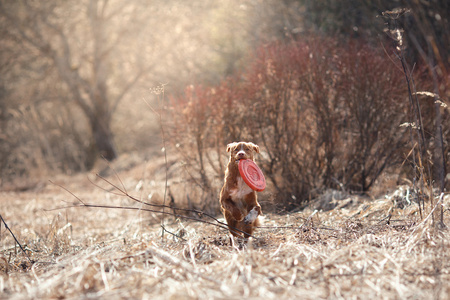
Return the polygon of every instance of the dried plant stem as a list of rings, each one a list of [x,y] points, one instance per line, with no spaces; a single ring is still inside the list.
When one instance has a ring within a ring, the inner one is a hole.
[[[318,210],[316,209],[305,221],[299,228],[300,229],[306,225],[312,218],[317,212],[318,214]]]
[[[445,188],[445,178],[446,172],[445,155],[443,138],[442,129],[442,117],[440,109],[438,78],[437,72],[435,66],[433,55],[431,53],[427,54],[418,41],[416,37],[412,34],[409,34],[411,40],[418,51],[422,58],[428,65],[428,69],[433,79],[434,93],[429,93],[429,96],[432,96],[434,100],[435,110],[435,136],[436,142],[434,152],[435,157],[433,162],[436,167],[436,181],[439,187],[440,193],[443,193]],[[443,210],[441,210],[440,215],[440,222],[441,226],[446,226],[443,222]],[[429,49],[434,47],[430,46],[430,42],[427,38],[427,42]],[[417,22],[419,26],[424,25],[420,23],[422,22]],[[422,32],[426,32],[426,29],[422,28]],[[437,60],[441,62],[440,58]]]
[[[0,218],[2,222],[1,221],[0,224],[2,223],[6,226],[5,227],[10,233],[21,250],[25,255],[30,263],[31,264],[33,264],[33,262],[28,255],[18,240],[1,215],[0,213]]]
[[[434,205],[433,200],[432,191],[427,180],[431,180],[431,174],[430,165],[426,163],[427,171],[427,176],[424,171],[425,168],[424,163],[424,154],[427,153],[424,130],[424,127],[421,113],[420,104],[418,100],[412,73],[409,69],[405,60],[402,49],[400,49],[398,56],[400,60],[407,85],[408,91],[408,97],[410,101],[411,109],[411,119],[415,119],[416,128],[410,127],[413,160],[414,166],[414,178],[413,182],[415,186],[417,176],[416,171],[419,170],[419,192],[418,202],[421,218],[423,218],[422,211],[425,207],[424,198],[421,196],[428,194],[425,192],[426,188],[431,195],[427,195],[430,199],[432,208]],[[415,144],[414,139],[413,130],[416,130],[417,134],[417,141]],[[419,153],[416,160],[415,145],[417,145]],[[420,206],[420,201],[422,198],[422,209]]]
[[[165,133],[163,124],[162,115],[158,112],[144,99],[145,103],[149,106],[152,111],[158,118],[163,146],[164,157],[165,161],[165,185],[163,201],[164,206],[166,205],[167,192],[168,188],[168,168],[167,153]],[[158,100],[163,101],[164,99],[164,88],[166,84],[162,84],[157,87],[152,89],[153,93],[157,95]],[[164,239],[164,232],[169,232],[167,233],[174,234],[166,230],[164,223],[164,215],[163,213],[161,220],[161,226],[162,230],[161,234],[161,238]],[[165,206],[161,209],[164,212]],[[160,99],[160,94],[162,96]]]
[[[434,93],[425,92],[428,94],[432,94],[435,101],[435,120],[434,124],[435,130],[435,142],[433,148],[434,152],[432,156],[433,162],[429,161],[424,157],[428,152],[428,145],[425,139],[425,133],[421,110],[417,92],[411,70],[409,68],[404,55],[403,36],[403,31],[397,23],[397,19],[404,13],[409,13],[409,11],[402,11],[401,14],[387,12],[384,15],[388,16],[394,23],[394,30],[391,31],[392,37],[395,42],[397,51],[397,55],[401,63],[402,69],[407,83],[408,93],[411,109],[411,124],[416,125],[410,127],[412,150],[412,154],[414,166],[414,185],[416,184],[416,180],[419,179],[419,194],[418,201],[421,217],[423,220],[422,210],[424,207],[424,200],[427,196],[430,201],[430,206],[434,212],[436,207],[433,192],[433,183],[437,184],[441,195],[444,191],[445,177],[445,157],[443,144],[442,127],[442,118],[440,110],[437,73],[434,67],[434,58],[431,52],[426,54],[423,48],[411,32],[409,32],[409,36],[423,59],[427,64],[433,79],[434,87]],[[433,225],[436,226],[446,227],[443,221],[443,209],[441,207],[440,216],[436,213],[432,215]],[[417,142],[414,141],[413,129],[417,131]],[[416,162],[415,148],[417,144],[419,153]],[[433,175],[431,169],[431,163],[436,171]],[[419,203],[422,198],[422,209]],[[417,176],[417,168],[419,171],[419,176]],[[432,48],[428,41],[428,47]],[[422,29],[424,33],[427,31]]]
[[[119,196],[123,196],[143,205],[163,209],[161,210],[157,210],[148,208],[136,207],[101,205],[87,203],[63,186],[52,182],[50,182],[65,190],[78,200],[80,204],[71,205],[45,210],[50,211],[62,209],[79,207],[94,208],[116,209],[131,210],[140,210],[148,212],[158,213],[164,216],[169,215],[177,218],[200,222],[218,227],[226,230],[230,229],[238,234],[245,233],[241,230],[230,226],[211,215],[202,211],[195,209],[190,209],[171,207],[164,204],[155,204],[144,201],[130,195],[126,190],[119,187],[97,174],[97,177],[111,185],[118,192],[110,192]],[[200,216],[200,218],[191,217],[183,214],[175,213],[178,211],[188,213],[194,213]],[[212,222],[201,219],[204,215],[215,222]],[[91,181],[91,183],[103,190],[108,192],[107,190],[99,186]],[[165,208],[174,210],[172,212],[164,211]],[[169,234],[176,235],[166,230]],[[253,236],[249,236],[255,239],[258,239]]]
[[[431,217],[433,218],[435,210],[439,207],[438,206],[442,207],[442,204],[444,193],[441,193],[441,194],[438,201],[437,201],[436,205],[434,205],[431,211],[428,215],[421,223],[416,226],[407,239],[409,241],[413,235],[416,231],[418,229],[424,226],[426,223],[430,218]]]
[[[116,209],[129,210],[140,210],[148,212],[159,213],[164,215],[168,215],[184,219],[196,221],[215,226],[228,230],[228,226],[224,223],[216,220],[218,224],[197,218],[170,212],[151,209],[146,208],[132,207],[122,206],[102,205],[83,203],[79,205],[71,205],[50,209],[44,209],[44,211],[50,211],[71,208],[79,208],[77,207],[94,208]],[[163,207],[160,204],[159,207]],[[167,205],[166,208],[170,208]]]

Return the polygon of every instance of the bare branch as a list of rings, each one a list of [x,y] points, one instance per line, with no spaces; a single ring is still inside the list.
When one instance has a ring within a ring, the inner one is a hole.
[[[191,209],[179,208],[162,204],[155,204],[144,201],[132,196],[123,190],[119,188],[104,177],[98,175],[99,178],[103,180],[109,184],[115,189],[119,191],[119,193],[109,192],[116,195],[123,196],[138,203],[151,207],[159,208],[163,209],[162,211],[148,208],[134,207],[121,206],[101,205],[85,203],[84,201],[66,188],[58,184],[55,184],[60,187],[66,191],[78,200],[82,204],[55,208],[51,209],[47,209],[46,211],[50,211],[76,207],[97,208],[117,209],[132,210],[138,210],[157,213],[173,216],[177,218],[185,219],[204,223],[210,225],[216,226],[228,230],[229,227],[226,223],[222,222],[215,217],[209,214],[199,210],[195,209]],[[191,217],[186,215],[175,213],[178,211],[188,213],[194,213],[200,216],[199,218]],[[239,234],[244,232],[234,227],[230,227],[232,231]],[[205,216],[213,220],[214,222],[209,221],[201,219],[204,215]],[[173,212],[169,212],[164,210],[165,208],[173,210]],[[251,236],[251,237],[256,239],[256,237]],[[54,184],[56,183],[50,182]]]

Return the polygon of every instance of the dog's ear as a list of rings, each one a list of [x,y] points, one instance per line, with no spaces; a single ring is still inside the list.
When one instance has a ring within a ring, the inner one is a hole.
[[[260,150],[258,145],[251,143],[249,143],[251,147],[256,153],[260,153]]]
[[[229,152],[230,152],[230,151],[232,148],[236,143],[234,142],[229,144],[228,143],[226,151]]]

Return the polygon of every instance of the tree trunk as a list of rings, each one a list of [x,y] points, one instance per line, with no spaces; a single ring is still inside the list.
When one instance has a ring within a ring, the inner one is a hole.
[[[110,122],[101,116],[99,117],[93,117],[90,119],[90,123],[93,136],[97,149],[101,156],[105,158],[106,160],[110,161],[114,160],[117,156],[117,151],[115,146],[114,139],[110,126]]]

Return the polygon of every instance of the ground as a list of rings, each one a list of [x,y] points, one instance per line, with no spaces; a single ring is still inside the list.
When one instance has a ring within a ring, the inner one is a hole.
[[[163,222],[166,232],[162,234],[161,213],[142,211],[148,207],[132,200],[103,180],[91,174],[78,174],[71,176],[54,176],[48,181],[41,181],[24,184],[18,188],[5,188],[0,192],[1,215],[27,253],[28,258],[14,242],[12,235],[2,223],[0,241],[0,298],[19,299],[78,298],[197,299],[235,299],[239,298],[284,299],[448,299],[450,295],[450,235],[448,230],[439,230],[432,226],[431,208],[427,206],[421,216],[417,204],[411,202],[412,195],[405,185],[374,198],[343,194],[331,191],[303,210],[289,213],[273,211],[265,214],[263,224],[248,243],[231,244],[226,230],[213,224],[220,224],[214,219],[194,213],[184,214],[190,219],[165,216]],[[134,172],[116,166],[122,182],[118,181],[113,172],[106,173],[106,178],[137,199],[152,201],[158,198],[149,190],[161,188],[161,182],[150,180],[153,173],[139,172],[139,164],[127,164],[133,166]],[[83,207],[61,208],[81,204],[77,197],[86,204],[128,207],[124,209],[97,207]],[[443,207],[448,207],[449,197],[442,197]],[[447,209],[444,214],[445,223],[450,224]],[[199,218],[210,223],[193,220]]]

